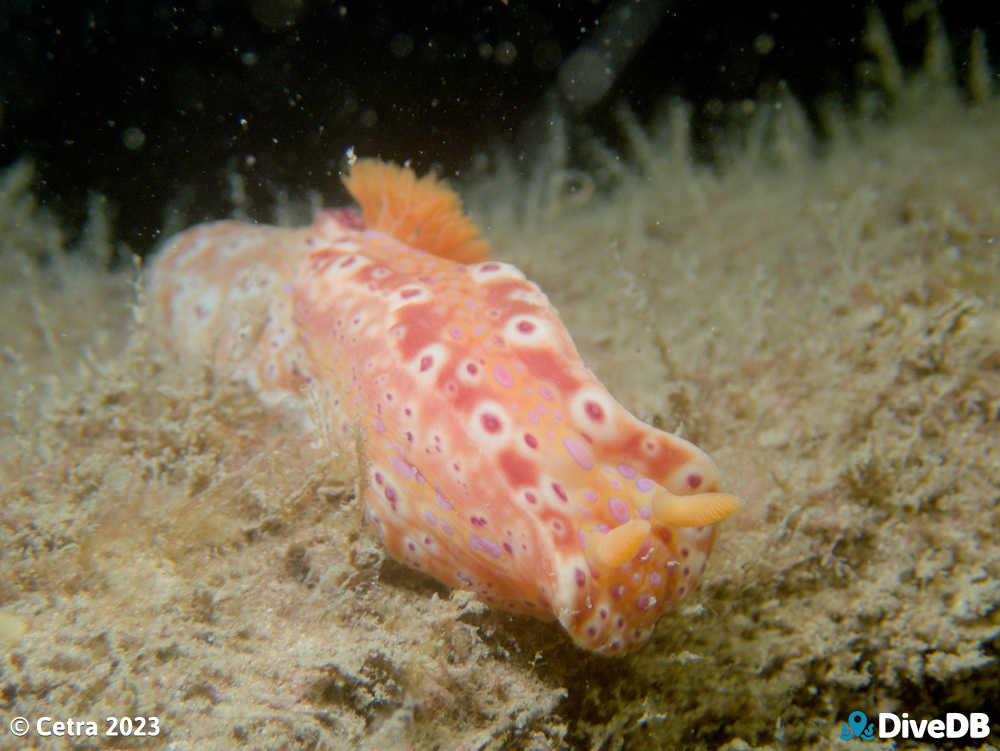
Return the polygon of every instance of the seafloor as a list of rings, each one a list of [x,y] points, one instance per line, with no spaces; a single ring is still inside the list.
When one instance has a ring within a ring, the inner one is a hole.
[[[828,139],[818,145],[791,99],[767,105],[713,170],[693,164],[683,106],[668,108],[660,125],[641,131],[624,118],[632,150],[623,160],[595,146],[593,174],[568,169],[558,139],[527,179],[502,165],[464,192],[500,257],[515,262],[548,292],[597,376],[637,415],[705,446],[748,506],[724,525],[702,587],[681,611],[665,616],[648,647],[623,659],[598,658],[575,649],[558,627],[489,610],[389,560],[363,519],[354,492],[355,457],[314,450],[292,423],[262,409],[247,389],[173,362],[144,330],[141,275],[102,270],[115,241],[96,209],[80,244],[68,254],[56,221],[35,205],[26,163],[5,172],[0,187],[0,378],[0,715],[100,720],[109,715],[159,715],[161,734],[138,745],[153,749],[510,749],[833,748],[851,710],[907,712],[915,718],[1000,707],[1000,539],[1000,311],[1000,103],[981,80],[974,97],[959,93],[947,75],[925,74],[889,86],[874,117],[828,116]],[[101,739],[15,739],[2,731],[0,748],[101,747]]]

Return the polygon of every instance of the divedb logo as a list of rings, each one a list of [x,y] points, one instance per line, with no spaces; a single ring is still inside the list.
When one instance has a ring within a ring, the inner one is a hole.
[[[860,711],[853,711],[841,725],[841,740],[857,739],[863,740],[903,738],[901,739],[959,739],[963,738],[978,739],[987,738],[990,734],[989,716],[984,713],[947,713],[943,719],[912,719],[905,712],[900,715],[886,712],[878,714],[877,722],[870,722],[866,714]]]

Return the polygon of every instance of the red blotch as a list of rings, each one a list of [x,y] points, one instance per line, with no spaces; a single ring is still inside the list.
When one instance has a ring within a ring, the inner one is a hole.
[[[522,321],[517,324],[517,330],[522,333],[526,334],[530,334],[535,330],[536,326],[532,322],[528,321]]]
[[[512,487],[533,486],[537,483],[538,477],[537,465],[533,462],[512,450],[505,450],[498,456],[498,463],[508,482]],[[533,494],[527,492],[526,497],[531,503],[535,502]]]
[[[466,367],[467,372],[471,375],[474,375],[478,373],[478,367],[472,363],[468,363]]]
[[[702,476],[696,473],[692,473],[687,476],[687,483],[690,488],[694,489],[698,488],[701,484],[703,480]]]
[[[585,411],[588,417],[597,422],[602,421],[604,417],[604,410],[600,405],[593,401],[588,401],[585,405]]]
[[[531,374],[540,380],[548,381],[564,392],[572,391],[578,388],[580,384],[578,380],[567,373],[564,361],[553,352],[543,349],[530,349],[520,353],[520,358]]]

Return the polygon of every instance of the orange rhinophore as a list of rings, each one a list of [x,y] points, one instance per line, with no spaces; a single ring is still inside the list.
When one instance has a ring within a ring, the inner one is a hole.
[[[718,491],[718,475],[709,457],[689,442],[644,424],[620,406],[583,363],[548,298],[514,266],[488,259],[488,246],[462,211],[458,196],[438,180],[377,160],[359,160],[345,183],[362,208],[321,211],[309,228],[281,229],[228,221],[196,226],[169,240],[155,262],[151,289],[158,323],[173,349],[250,383],[265,402],[304,407],[307,389],[324,400],[349,446],[361,436],[366,514],[395,558],[452,586],[473,591],[492,606],[559,620],[580,647],[616,655],[644,644],[659,617],[693,589],[704,568],[719,521],[741,506],[738,498]],[[316,430],[304,416],[304,430]]]

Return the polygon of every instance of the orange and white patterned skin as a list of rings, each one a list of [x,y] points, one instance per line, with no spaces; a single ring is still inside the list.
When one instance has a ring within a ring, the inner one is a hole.
[[[704,568],[719,521],[741,505],[733,496],[717,492],[718,474],[708,457],[691,443],[642,423],[620,406],[582,362],[558,315],[542,292],[511,265],[487,259],[488,247],[462,212],[457,196],[432,177],[417,179],[411,170],[373,160],[358,160],[345,182],[362,209],[322,210],[311,226],[292,230],[228,221],[196,226],[169,240],[155,262],[150,286],[156,321],[173,350],[249,382],[267,404],[282,402],[301,410],[304,430],[317,431],[305,408],[308,399],[322,399],[346,447],[361,447],[365,512],[395,558],[452,586],[473,591],[492,606],[559,620],[580,647],[616,655],[645,644],[658,618],[692,590]]]

